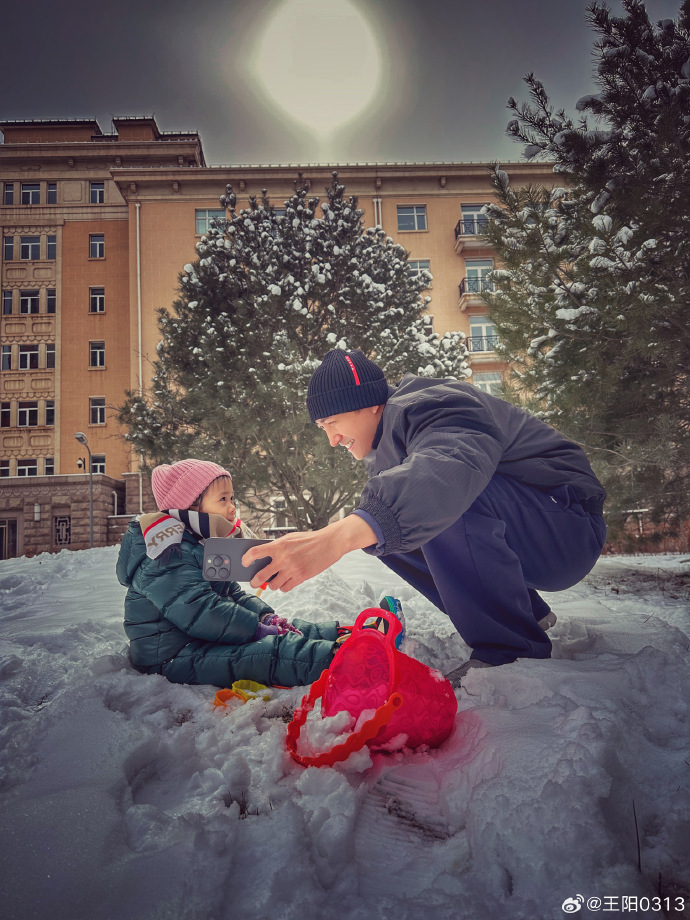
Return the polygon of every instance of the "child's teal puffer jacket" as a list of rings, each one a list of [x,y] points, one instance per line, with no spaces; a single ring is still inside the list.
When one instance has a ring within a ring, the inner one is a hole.
[[[132,521],[122,540],[116,571],[120,583],[128,587],[125,603],[125,631],[130,641],[130,656],[134,667],[146,673],[159,673],[175,683],[206,684],[227,687],[238,679],[251,679],[267,685],[292,686],[312,683],[331,662],[338,624],[334,621],[316,624],[295,620],[304,635],[289,634],[252,641],[261,615],[272,612],[272,608],[258,597],[245,593],[237,582],[207,582],[202,575],[203,547],[193,534],[185,532],[180,545],[157,559],[149,559],[139,523]]]

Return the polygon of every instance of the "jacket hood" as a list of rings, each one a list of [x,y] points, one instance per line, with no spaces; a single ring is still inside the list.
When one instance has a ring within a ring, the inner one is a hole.
[[[149,558],[146,551],[146,543],[143,536],[139,519],[133,519],[122,539],[116,569],[118,579],[122,585],[130,587],[137,571],[144,561]],[[198,545],[198,540],[192,533],[185,529],[182,539],[182,543],[188,543],[194,546]],[[165,554],[158,557],[159,561],[163,562]]]
[[[135,572],[147,556],[145,543],[138,520],[134,519],[130,523],[121,543],[116,569],[118,579],[122,585],[131,586]]]

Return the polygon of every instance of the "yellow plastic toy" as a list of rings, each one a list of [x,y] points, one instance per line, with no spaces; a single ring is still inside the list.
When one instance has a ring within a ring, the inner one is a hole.
[[[267,701],[272,698],[272,693],[270,688],[255,681],[249,680],[239,680],[234,682],[230,688],[218,690],[215,696],[214,702],[214,706],[219,707],[226,707],[229,700],[234,699],[239,699],[243,704],[250,699],[261,698]]]

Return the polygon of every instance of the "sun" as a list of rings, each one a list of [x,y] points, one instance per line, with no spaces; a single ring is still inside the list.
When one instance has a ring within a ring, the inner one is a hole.
[[[348,0],[285,0],[276,11],[257,42],[252,62],[252,68],[266,97],[288,115],[307,126],[318,135],[329,136],[367,110],[377,98],[382,82],[382,60],[377,40],[369,23],[356,7]]]

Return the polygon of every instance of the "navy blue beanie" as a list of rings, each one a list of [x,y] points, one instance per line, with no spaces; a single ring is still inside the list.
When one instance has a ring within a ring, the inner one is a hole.
[[[313,374],[310,380],[307,393],[307,407],[312,422],[338,414],[372,406],[382,405],[386,403],[388,396],[388,386],[382,370],[359,350],[345,351],[341,349],[333,349],[325,355],[322,363]]]

